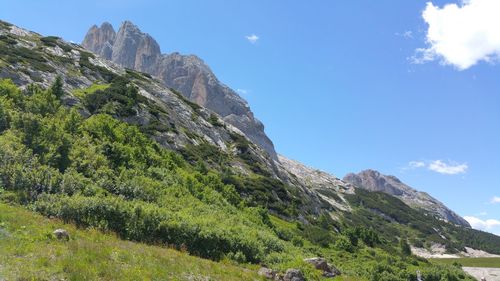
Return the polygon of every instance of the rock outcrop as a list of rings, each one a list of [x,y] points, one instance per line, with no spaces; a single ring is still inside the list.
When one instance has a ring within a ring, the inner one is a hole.
[[[59,240],[64,240],[68,241],[70,239],[70,235],[69,234],[66,230],[62,229],[56,229],[53,233],[55,237]]]
[[[99,27],[92,25],[81,45],[97,54],[122,66],[150,74],[161,80],[165,85],[178,91],[190,100],[217,113],[228,123],[239,129],[253,142],[265,150],[274,159],[278,159],[273,144],[264,131],[264,126],[259,120],[255,118],[246,101],[240,97],[237,93],[219,81],[209,67],[199,57],[192,55],[182,55],[178,53],[162,54],[158,43],[149,35],[140,31],[138,27],[129,21],[125,21],[116,34],[109,22]]]
[[[281,170],[288,172],[292,178],[296,179],[298,185],[305,187],[306,189],[315,193],[324,201],[328,203],[329,206],[342,211],[349,211],[350,207],[348,203],[344,198],[344,194],[354,194],[354,186],[330,174],[320,170],[308,167],[300,162],[289,159],[282,155],[278,155],[279,163]]]
[[[108,60],[111,60],[113,52],[113,46],[116,37],[116,33],[111,24],[105,22],[99,27],[95,25],[91,27],[82,43],[83,45],[97,53],[104,58]]]
[[[277,272],[269,268],[263,267],[259,269],[258,274],[258,275],[270,280],[275,280],[277,276]]]
[[[317,269],[323,271],[323,276],[328,278],[332,278],[341,275],[341,272],[334,266],[330,264],[323,258],[315,257],[317,258],[313,258],[305,259],[304,261],[311,264]]]
[[[288,269],[285,274],[283,278],[283,281],[305,281],[305,279],[302,273],[299,269]]]
[[[420,192],[403,183],[397,178],[393,176],[384,175],[377,171],[371,170],[366,170],[356,174],[351,173],[345,176],[343,180],[350,183],[355,186],[361,188],[374,192],[382,192],[397,197],[411,207],[421,209],[439,218],[461,226],[470,227],[470,224],[464,219],[448,208],[442,203],[425,192]]]

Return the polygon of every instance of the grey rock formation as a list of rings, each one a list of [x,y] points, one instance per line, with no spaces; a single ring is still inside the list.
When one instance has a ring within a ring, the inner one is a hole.
[[[274,280],[277,274],[276,271],[273,270],[269,268],[263,267],[259,269],[258,274],[258,275],[270,280]]]
[[[343,180],[352,184],[357,187],[365,189],[374,192],[382,192],[397,197],[411,207],[421,209],[438,217],[439,218],[461,226],[470,227],[470,224],[464,219],[448,208],[442,203],[425,192],[420,192],[403,183],[397,178],[394,176],[383,175],[377,171],[371,170],[366,170],[356,174],[349,174],[345,176]]]
[[[285,274],[283,278],[284,281],[305,281],[305,279],[302,273],[299,269],[288,269]]]
[[[343,211],[349,211],[350,207],[347,201],[344,197],[344,194],[354,194],[354,186],[351,185],[328,173],[307,166],[297,161],[289,159],[282,155],[278,155],[280,169],[289,173],[291,178],[298,180],[294,185],[302,186],[307,190],[316,194],[322,200],[328,203],[329,206]]]
[[[117,34],[113,46],[111,60],[127,68],[134,69],[152,74],[156,73],[152,73],[156,68],[161,55],[160,48],[158,44],[150,35],[143,33],[132,23],[126,20],[122,25]]]
[[[59,240],[64,240],[68,241],[70,239],[70,235],[69,234],[66,230],[62,229],[58,229],[53,232],[53,233],[55,237]]]
[[[113,51],[112,50],[114,42],[116,37],[116,33],[111,24],[105,22],[99,28],[95,25],[91,27],[87,34],[87,35],[82,43],[83,45],[97,53],[104,58],[110,60],[112,56]]]
[[[342,274],[341,273],[336,267],[335,267],[330,264],[323,258],[315,257],[317,258],[313,258],[305,259],[304,261],[311,264],[317,269],[323,271],[323,276],[325,277],[332,278]]]
[[[241,98],[237,93],[219,81],[209,67],[199,58],[193,55],[182,55],[178,53],[166,54],[161,54],[160,48],[157,42],[149,35],[140,31],[138,27],[126,20],[115,35],[112,26],[106,23],[99,28],[95,26],[91,27],[82,43],[84,47],[105,58],[125,67],[150,74],[158,78],[168,87],[175,89],[192,101],[217,113],[228,123],[239,129],[253,142],[268,152],[273,159],[278,159],[273,144],[264,131],[264,126],[259,120],[255,118],[246,101]]]

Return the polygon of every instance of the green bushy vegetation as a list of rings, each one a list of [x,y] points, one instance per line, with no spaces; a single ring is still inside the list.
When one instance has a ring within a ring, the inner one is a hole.
[[[54,36],[49,36],[47,37],[43,37],[40,39],[44,45],[52,47],[56,47],[56,46],[60,48],[64,51],[66,52],[70,52],[72,49],[71,47],[66,44],[62,42],[61,38]]]
[[[140,72],[130,69],[126,69],[126,77],[133,79],[141,80],[145,81],[147,79],[145,78],[151,79],[153,78],[150,74],[142,72]]]
[[[22,46],[18,46],[15,38],[10,35],[3,35],[0,39],[0,57],[6,62],[10,64],[15,64],[19,63],[31,66],[37,70],[49,72],[54,72],[55,70],[52,66],[48,64],[48,61],[41,51],[34,49],[30,49]]]
[[[85,89],[77,89],[73,91],[73,94],[77,97],[81,99],[85,98],[86,95],[95,93],[98,90],[105,90],[111,85],[109,84],[100,84],[96,83]]]
[[[459,266],[472,267],[498,268],[500,268],[500,258],[496,257],[492,257],[494,258],[461,258],[431,259],[432,262],[438,264],[442,264]]]
[[[46,91],[32,85],[22,92],[8,80],[0,81],[0,180],[2,187],[1,200],[23,205],[46,216],[59,218],[65,223],[115,233],[119,238],[156,245],[165,245],[207,259],[245,264],[263,264],[282,271],[292,267],[301,269],[309,280],[320,280],[321,273],[304,262],[305,257],[324,256],[348,275],[365,280],[410,280],[418,268],[422,271],[426,280],[467,280],[466,276],[454,266],[434,265],[408,255],[381,235],[374,225],[340,224],[325,214],[317,218],[311,217],[308,224],[296,221],[302,201],[292,188],[255,170],[255,174],[248,176],[235,175],[218,167],[231,160],[229,156],[209,146],[187,147],[183,153],[167,150],[144,134],[142,129],[119,120],[124,115],[132,115],[139,106],[151,107],[151,102],[138,94],[131,80],[123,77],[116,77],[105,87],[83,91],[80,96],[83,105],[92,115],[86,119],[74,108],[67,108],[61,105],[60,99],[64,94],[61,79]],[[233,136],[234,143],[251,165],[248,141]],[[207,159],[213,163],[200,167]],[[97,250],[93,248],[93,255],[99,255]],[[99,274],[94,270],[88,274]],[[122,268],[119,273],[127,271]]]
[[[90,59],[95,59],[95,56],[91,53],[83,51],[81,51],[80,54],[80,58],[79,62],[80,66],[80,71],[85,72],[91,72],[97,74],[103,80],[107,82],[111,82],[113,79],[117,77],[117,75],[111,71],[104,67],[96,65],[90,62]]]

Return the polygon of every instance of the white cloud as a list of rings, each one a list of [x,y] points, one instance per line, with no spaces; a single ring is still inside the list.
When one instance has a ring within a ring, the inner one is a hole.
[[[493,204],[497,204],[500,203],[500,197],[496,196],[495,196],[491,199],[491,203]]]
[[[402,168],[402,170],[412,170],[422,168],[426,168],[430,170],[438,173],[450,175],[461,174],[465,173],[468,169],[468,165],[466,163],[460,164],[451,161],[447,163],[441,160],[434,160],[432,161],[413,161],[409,162],[407,167]]]
[[[443,7],[435,6],[432,2],[428,2],[426,7],[422,14],[423,18],[428,25],[426,37],[428,47],[417,49],[416,54],[412,59],[414,63],[423,63],[429,61],[439,60],[445,64],[453,65],[460,70],[466,69],[474,65],[480,61],[493,62],[497,61],[500,57],[500,1],[496,0],[462,0],[460,5],[454,4],[448,4]]]
[[[466,163],[460,164],[452,162],[448,163],[445,162],[441,160],[436,160],[429,163],[428,168],[430,170],[434,171],[438,173],[450,175],[461,174],[466,172],[468,168],[468,166]]]
[[[472,228],[485,231],[489,231],[496,227],[500,227],[500,221],[495,219],[490,219],[484,220],[471,216],[465,216],[464,219],[468,221]]]
[[[258,39],[259,41],[259,36],[258,36],[254,34],[246,36],[245,37],[249,42],[253,44],[257,43]]]

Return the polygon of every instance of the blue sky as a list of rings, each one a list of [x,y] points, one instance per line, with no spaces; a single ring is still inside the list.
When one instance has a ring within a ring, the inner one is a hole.
[[[164,53],[176,51],[186,54],[196,54],[205,60],[220,79],[247,99],[256,115],[266,126],[266,130],[280,153],[339,176],[369,168],[397,176],[410,185],[433,195],[463,216],[468,216],[476,227],[500,234],[500,203],[494,203],[494,196],[500,196],[500,69],[495,63],[500,53],[500,36],[498,25],[487,11],[495,11],[495,0],[471,0],[469,5],[478,5],[476,10],[453,1],[432,1],[432,5],[422,1],[317,1],[255,0],[251,1],[197,0],[167,1],[97,0],[75,1],[1,0],[0,18],[45,35],[56,35],[75,42],[80,42],[91,25],[108,21],[117,28],[123,20],[130,20],[157,39]],[[444,8],[444,4],[455,4],[459,6]],[[488,26],[497,24],[494,30]]]

